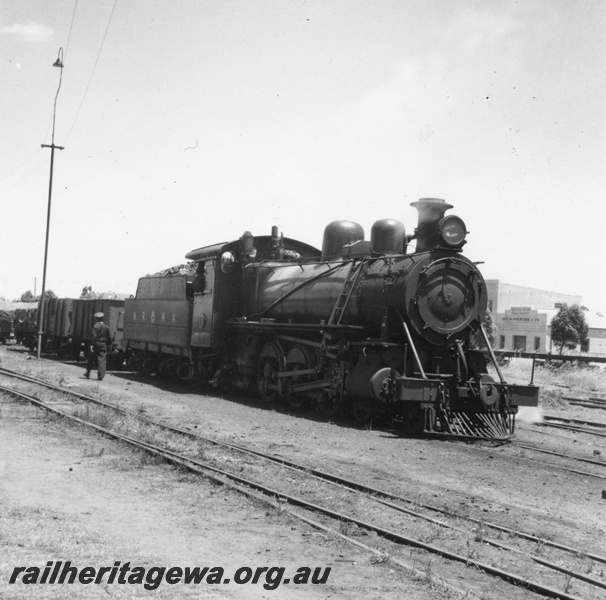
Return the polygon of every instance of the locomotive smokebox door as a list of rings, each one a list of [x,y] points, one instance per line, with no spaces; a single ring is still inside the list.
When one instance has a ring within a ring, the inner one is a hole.
[[[192,346],[205,347],[213,347],[214,299],[215,275],[213,259],[199,263],[198,272],[196,279],[199,283],[194,294],[191,342]]]

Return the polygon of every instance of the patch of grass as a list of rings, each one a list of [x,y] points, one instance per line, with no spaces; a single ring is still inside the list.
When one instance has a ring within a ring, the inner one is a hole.
[[[99,458],[104,455],[105,449],[104,445],[100,450],[96,447],[91,445],[84,448],[82,452],[82,456],[88,458]]]
[[[346,536],[351,537],[355,534],[355,529],[357,528],[355,524],[349,521],[339,521],[339,533]]]
[[[570,593],[572,586],[572,584],[573,576],[569,574],[564,574],[564,592],[566,593]]]
[[[136,457],[138,462],[134,465],[139,468],[143,468],[149,466],[155,466],[161,464],[165,462],[163,458],[161,457],[143,450],[141,450],[136,453]]]
[[[470,561],[477,560],[478,558],[478,554],[477,549],[472,547],[471,543],[468,541],[466,542],[467,546],[467,560]]]
[[[433,582],[432,566],[433,564],[432,560],[428,560],[428,561],[425,567],[425,579],[424,577],[425,582],[429,584]]]
[[[158,438],[159,432],[157,427],[152,425],[147,425],[138,421],[134,418],[129,421],[123,422],[122,426],[119,430],[126,435],[131,436],[145,443],[152,445],[158,445]]]
[[[266,516],[272,514],[271,511],[275,511],[277,515],[277,508],[276,508],[259,498],[253,496],[248,499],[249,503],[253,507],[254,511],[262,512],[265,511]]]
[[[113,457],[105,460],[104,465],[108,470],[112,469],[118,471],[129,471],[135,468],[140,467],[140,463],[138,463],[134,456],[132,457],[126,455],[119,457]]]
[[[486,530],[483,518],[477,523],[473,530],[474,534],[474,540],[477,542],[483,542],[486,536]]]
[[[133,417],[124,417],[123,415],[116,413],[111,409],[107,409],[103,407],[98,407],[87,403],[74,406],[71,414],[76,417],[88,422],[117,433],[134,438],[144,443],[152,445],[158,445],[159,436],[160,430],[155,426],[146,424]]]
[[[585,390],[599,396],[606,396],[606,370],[592,366],[587,366],[582,363],[562,363],[557,360],[550,363],[537,364],[535,368],[534,383],[539,386],[553,386],[565,389]],[[501,367],[502,372],[506,380],[518,383],[529,383],[532,369],[532,361],[529,359],[513,358],[507,366]]]
[[[207,461],[209,460],[208,451],[208,446],[204,441],[200,440],[197,445],[196,452],[196,457],[201,461]]]
[[[389,554],[385,553],[378,553],[380,554],[375,554],[371,555],[369,563],[375,565],[380,564],[387,564],[389,561]]]
[[[542,555],[545,547],[544,542],[542,539],[538,539],[536,543],[536,547],[535,552],[538,556]]]
[[[116,430],[116,426],[122,417],[106,409],[95,407],[88,404],[76,405],[71,414],[76,417],[99,426],[106,429],[112,430]]]
[[[443,532],[443,528],[439,526],[432,527],[432,528],[430,533],[424,537],[423,541],[429,544],[432,544],[437,541],[440,540]]]

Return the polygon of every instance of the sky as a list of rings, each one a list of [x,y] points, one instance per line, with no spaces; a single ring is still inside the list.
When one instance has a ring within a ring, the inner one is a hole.
[[[470,230],[465,255],[480,262],[484,278],[580,296],[591,310],[606,311],[606,284],[602,275],[606,252],[606,3],[601,0],[7,0],[0,3],[0,198],[2,230],[0,237],[0,295],[10,300],[41,289],[50,174],[52,132],[55,97],[55,150],[46,287],[62,297],[78,297],[84,285],[98,292],[135,293],[138,278],[184,262],[186,253],[201,246],[237,239],[245,231],[266,236],[276,224],[286,236],[320,247],[325,225],[344,218],[362,224],[368,240],[373,222],[385,218],[400,219],[412,234],[418,219],[410,203],[427,196],[446,199]],[[62,48],[64,69],[52,67]]]

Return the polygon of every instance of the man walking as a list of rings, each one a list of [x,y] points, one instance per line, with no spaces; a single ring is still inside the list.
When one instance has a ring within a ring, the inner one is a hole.
[[[88,357],[87,370],[85,374],[86,378],[90,378],[90,373],[96,361],[98,373],[98,381],[104,378],[106,370],[106,360],[107,348],[112,342],[110,330],[108,326],[102,322],[104,315],[101,311],[94,314],[95,323],[92,329],[92,341]]]

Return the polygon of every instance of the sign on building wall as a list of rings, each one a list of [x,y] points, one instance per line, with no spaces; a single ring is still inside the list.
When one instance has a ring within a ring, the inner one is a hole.
[[[525,352],[545,352],[549,342],[549,335],[547,319],[547,315],[536,310],[529,306],[510,307],[503,313],[497,314],[497,347],[501,349]]]

